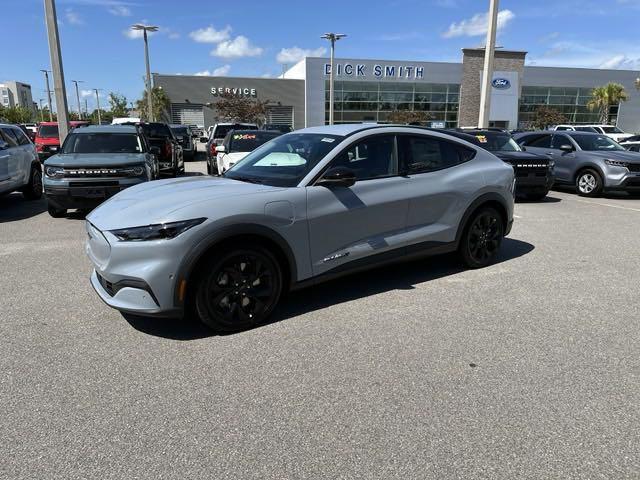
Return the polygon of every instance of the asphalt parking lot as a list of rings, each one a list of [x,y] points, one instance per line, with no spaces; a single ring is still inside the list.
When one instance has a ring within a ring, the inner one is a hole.
[[[0,199],[1,372],[0,477],[13,479],[148,478],[268,479],[515,478],[640,479],[640,200],[620,196],[590,199],[554,190],[544,203],[518,203],[514,228],[496,265],[479,271],[462,271],[452,257],[436,258],[372,271],[291,295],[269,325],[239,334],[215,337],[192,321],[127,319],[102,303],[89,284],[90,265],[83,252],[84,235],[82,215],[50,219],[44,201],[26,202],[16,193]],[[205,170],[201,162],[187,165],[192,172]]]

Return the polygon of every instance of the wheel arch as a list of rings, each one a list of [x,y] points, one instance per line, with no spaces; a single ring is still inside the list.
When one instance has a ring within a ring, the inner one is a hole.
[[[470,220],[477,211],[485,207],[491,207],[496,209],[500,214],[504,224],[505,232],[507,231],[509,223],[508,213],[508,209],[506,202],[502,196],[496,193],[485,193],[473,201],[466,210],[460,222],[457,230],[455,243],[457,249],[461,241],[462,235]]]
[[[598,165],[591,163],[587,163],[589,164],[584,164],[579,167],[576,171],[573,177],[573,184],[575,185],[580,174],[586,170],[595,170],[599,174],[604,186],[605,180],[605,176],[603,170]]]
[[[221,228],[194,247],[184,258],[177,273],[174,288],[174,305],[183,309],[191,289],[190,280],[203,259],[228,244],[244,241],[254,242],[259,245],[266,246],[275,256],[282,268],[284,289],[288,290],[297,280],[297,263],[292,250],[282,236],[269,227],[257,224],[240,224]],[[186,281],[186,288],[181,290],[182,281]]]

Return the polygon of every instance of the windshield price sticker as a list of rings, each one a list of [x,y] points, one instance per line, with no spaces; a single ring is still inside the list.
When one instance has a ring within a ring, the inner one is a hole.
[[[477,135],[476,137],[480,143],[487,143],[487,139],[486,136],[482,135]]]
[[[256,135],[254,134],[236,134],[238,135],[234,135],[233,138],[235,140],[251,140],[256,139]]]
[[[323,138],[321,141],[323,142],[332,143],[336,140],[332,138]]]

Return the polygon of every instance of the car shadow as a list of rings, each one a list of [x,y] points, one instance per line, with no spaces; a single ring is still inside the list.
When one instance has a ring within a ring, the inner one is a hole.
[[[547,195],[547,196],[540,200],[535,200],[529,199],[525,197],[520,197],[516,198],[516,203],[527,204],[533,204],[554,203],[558,203],[562,202],[562,199],[560,198]]]
[[[394,290],[413,290],[416,285],[460,273],[464,270],[455,254],[448,254],[376,268],[365,273],[354,274],[287,294],[268,322],[255,328],[276,323],[331,306]],[[129,314],[122,314],[126,321],[137,330],[150,335],[181,341],[194,340],[217,335],[221,336],[232,335],[235,333],[220,333],[212,331],[190,316],[180,319],[165,319],[141,317]],[[505,238],[499,255],[494,265],[510,261],[528,254],[535,249],[534,245],[517,239]]]
[[[607,191],[594,198],[617,199],[623,200],[630,199],[638,199],[639,197],[637,193],[633,193],[622,191]],[[576,188],[570,185],[554,185],[553,190],[564,193],[572,194],[579,198]],[[589,197],[579,197],[581,198],[591,198]]]
[[[48,210],[45,198],[44,197],[38,200],[26,200],[21,193],[16,192],[4,196],[0,196],[0,223],[3,223],[27,219],[38,215]]]

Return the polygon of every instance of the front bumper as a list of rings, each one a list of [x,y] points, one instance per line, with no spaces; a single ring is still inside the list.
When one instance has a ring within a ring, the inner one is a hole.
[[[609,167],[605,173],[605,183],[604,188],[607,190],[630,191],[636,191],[640,190],[640,171],[631,171],[624,167]]]
[[[516,190],[516,194],[520,194],[541,192],[550,190],[554,183],[554,175],[550,172],[543,175],[531,172],[525,175],[521,174],[516,176],[516,182],[515,186]]]
[[[176,280],[183,257],[189,250],[189,231],[171,240],[162,240],[138,242],[119,242],[114,235],[107,231],[103,232],[87,221],[86,227],[88,235],[85,250],[94,267],[94,271],[91,276],[91,284],[102,300],[108,305],[118,310],[141,315],[167,317],[179,317],[182,313],[182,303],[176,299]]]
[[[44,184],[45,195],[48,201],[58,208],[65,209],[83,209],[94,208],[109,198],[121,191],[131,186],[147,181],[146,178],[139,177],[114,180],[96,181],[82,181],[52,180],[45,177]]]

